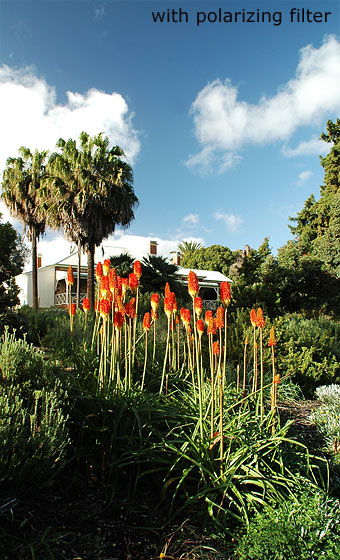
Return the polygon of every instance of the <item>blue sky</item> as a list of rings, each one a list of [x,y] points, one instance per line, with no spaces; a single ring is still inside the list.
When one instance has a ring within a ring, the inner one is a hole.
[[[7,156],[16,156],[19,145],[52,149],[59,137],[77,137],[81,129],[93,133],[104,131],[114,143],[123,147],[134,169],[135,190],[140,202],[134,221],[126,232],[118,231],[108,243],[126,247],[137,256],[147,251],[147,239],[158,239],[161,254],[168,255],[181,240],[199,240],[203,245],[221,244],[237,250],[247,243],[256,248],[268,235],[274,252],[289,239],[288,216],[295,216],[311,192],[318,194],[323,175],[318,156],[327,146],[317,140],[329,119],[335,120],[340,114],[340,21],[338,1],[282,2],[224,2],[106,1],[0,1],[0,170],[4,168]],[[197,26],[197,13],[213,20],[219,9],[234,19],[236,11],[247,14],[269,12],[272,22],[204,22]],[[152,13],[180,8],[188,13],[188,22],[153,23]],[[66,249],[59,236],[49,233],[39,248],[46,255]],[[327,22],[289,22],[291,7],[310,10],[310,18],[325,19],[324,13],[328,11]],[[273,19],[280,16],[282,22],[275,26]]]

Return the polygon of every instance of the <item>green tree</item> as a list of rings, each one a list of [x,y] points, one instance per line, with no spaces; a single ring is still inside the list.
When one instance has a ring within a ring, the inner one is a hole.
[[[20,236],[15,230],[9,222],[3,223],[0,222],[0,314],[5,313],[6,311],[19,303],[18,296],[19,289],[15,282],[14,277],[22,272],[24,266],[24,262],[27,256],[27,250]],[[1,213],[0,216],[1,221]]]
[[[182,241],[182,242],[178,244],[178,250],[181,254],[182,258],[183,258],[203,247],[202,246],[200,242],[194,241]]]
[[[123,160],[124,152],[120,147],[116,146],[109,148],[109,139],[99,134],[93,138],[85,132],[81,132],[80,137],[80,147],[78,148],[75,141],[70,138],[67,142],[61,138],[56,146],[61,150],[51,155],[49,166],[48,193],[52,199],[52,204],[47,203],[51,212],[60,216],[66,235],[77,242],[87,251],[88,271],[88,292],[91,308],[94,308],[94,257],[95,247],[100,245],[102,241],[115,231],[117,225],[127,227],[134,218],[134,209],[138,202],[133,187],[133,176],[131,166]]]
[[[218,271],[228,276],[229,268],[230,266],[235,259],[235,255],[228,247],[224,247],[220,245],[213,245],[206,248],[202,247],[190,253],[190,252],[182,259],[182,266],[187,268]]]
[[[182,295],[186,291],[180,283],[177,276],[178,266],[161,256],[149,255],[148,257],[144,257],[141,262],[142,266],[142,275],[140,281],[143,292],[164,292],[166,282],[169,282],[171,291],[175,292],[177,296]]]
[[[45,172],[45,164],[47,156],[47,151],[39,152],[36,150],[33,154],[27,147],[20,147],[19,152],[20,156],[16,158],[8,158],[6,168],[3,175],[2,190],[2,198],[13,216],[23,223],[29,239],[32,245],[32,275],[33,297],[33,308],[38,311],[38,284],[37,261],[37,241],[40,236],[44,234],[46,225],[46,218],[41,209],[39,196],[40,188]]]
[[[116,271],[119,276],[124,277],[128,276],[133,270],[133,264],[135,259],[127,252],[123,252],[120,255],[112,256],[110,258],[111,265]]]

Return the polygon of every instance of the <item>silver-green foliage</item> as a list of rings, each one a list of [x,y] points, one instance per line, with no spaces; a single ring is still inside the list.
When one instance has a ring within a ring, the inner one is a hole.
[[[67,400],[67,395],[60,382],[54,375],[53,366],[47,362],[42,351],[36,349],[24,340],[16,339],[14,334],[10,334],[6,330],[0,341],[0,371],[2,378],[2,383],[0,389],[0,485],[12,481],[17,484],[41,479],[50,475],[56,466],[61,466],[64,461],[69,440],[68,433],[68,416],[64,411]]]
[[[340,385],[336,384],[331,384],[329,385],[323,385],[318,387],[315,392],[317,399],[324,403],[331,404],[340,404]]]

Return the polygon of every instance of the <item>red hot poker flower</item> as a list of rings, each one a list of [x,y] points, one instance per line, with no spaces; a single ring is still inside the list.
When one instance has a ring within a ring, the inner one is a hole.
[[[150,313],[148,312],[146,312],[144,316],[143,323],[143,330],[145,331],[149,331],[151,327],[151,320]]]
[[[255,309],[252,309],[250,313],[250,318],[251,324],[254,328],[255,327],[257,326],[257,314]]]
[[[99,305],[99,311],[102,318],[105,319],[109,316],[111,309],[111,303],[109,299],[104,298],[100,300]]]
[[[170,294],[164,298],[164,311],[168,318],[169,320],[173,312],[173,299],[170,291]]]
[[[97,283],[99,283],[101,278],[103,274],[103,270],[102,263],[100,262],[98,262],[96,268],[96,277]]]
[[[114,292],[115,288],[116,290],[118,286],[117,275],[116,270],[113,268],[111,268],[109,272],[109,285],[112,292]]]
[[[108,276],[102,276],[100,282],[100,297],[105,299],[106,298],[110,298],[110,291],[109,280]]]
[[[205,314],[205,321],[207,325],[208,325],[211,320],[213,320],[213,311],[211,310],[207,310]]]
[[[269,347],[274,346],[277,344],[277,339],[276,341],[274,330],[274,326],[272,326],[270,332],[270,336],[268,344]]]
[[[216,341],[213,344],[213,353],[214,355],[218,355],[220,352],[219,343],[220,342]]]
[[[199,290],[199,286],[197,276],[194,271],[190,271],[188,275],[188,291],[191,297],[194,298],[198,295]]]
[[[223,307],[219,306],[216,312],[216,328],[219,329],[223,328],[224,326],[224,311]]]
[[[127,278],[121,278],[121,280],[122,296],[123,300],[124,300],[128,286],[129,286],[129,279]]]
[[[69,314],[70,316],[74,316],[76,312],[76,305],[74,303],[70,303],[72,304],[69,304]]]
[[[140,279],[142,274],[142,269],[140,261],[136,260],[134,263],[133,268],[133,273],[136,275],[138,279]]]
[[[158,317],[158,314],[156,309],[155,311],[152,307],[151,312],[151,316],[152,320],[156,321]]]
[[[73,285],[74,283],[74,277],[73,272],[71,264],[68,269],[67,280],[67,281],[69,285]]]
[[[220,288],[220,295],[223,306],[226,307],[229,305],[231,299],[230,284],[226,281],[225,281],[221,283]]]
[[[203,335],[204,331],[204,321],[202,319],[198,319],[196,325],[197,331],[200,338]]]
[[[194,306],[196,317],[199,318],[202,312],[202,300],[200,297],[196,296],[194,299]]]
[[[115,314],[114,319],[114,326],[116,330],[121,331],[124,321],[124,316],[121,312],[117,311]]]
[[[103,274],[106,276],[110,275],[109,274],[111,263],[110,259],[105,259],[103,265]]]
[[[86,314],[89,311],[90,307],[90,302],[89,298],[85,297],[83,300],[82,305],[83,310]]]
[[[214,321],[212,317],[208,322],[207,325],[207,334],[210,335],[215,335],[216,333],[216,329],[214,325]]]
[[[258,328],[264,328],[265,324],[265,321],[262,308],[260,306],[257,311],[257,319],[256,323]]]
[[[168,282],[166,282],[165,287],[165,297],[169,296],[170,292],[171,294],[170,286]]]
[[[183,307],[182,307],[180,311],[180,314],[182,322],[186,330],[188,330],[190,326],[191,317],[190,310]]]
[[[153,293],[151,297],[151,307],[153,311],[153,312],[157,312],[158,307],[159,303],[159,295],[157,293]]]
[[[139,285],[139,280],[135,273],[130,273],[129,276],[129,286],[132,293],[133,294],[135,294]]]

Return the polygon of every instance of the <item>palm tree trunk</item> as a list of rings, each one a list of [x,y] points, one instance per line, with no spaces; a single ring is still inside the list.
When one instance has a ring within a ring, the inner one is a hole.
[[[77,273],[77,286],[76,303],[76,307],[79,308],[80,306],[80,280],[81,260],[81,246],[79,241],[78,243],[78,254]]]
[[[90,302],[90,309],[93,310],[94,308],[94,258],[95,246],[92,242],[87,244],[87,250],[87,296]]]
[[[38,290],[38,280],[37,257],[37,238],[34,226],[32,226],[31,231],[32,253],[32,290],[33,308],[37,313],[39,309]]]

